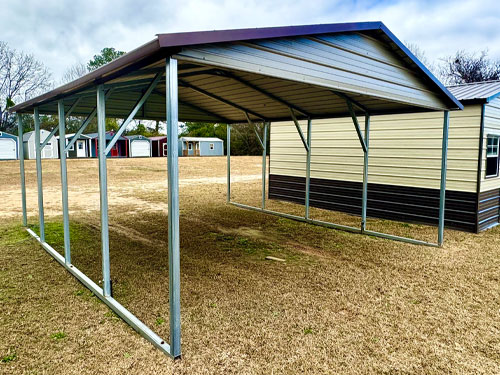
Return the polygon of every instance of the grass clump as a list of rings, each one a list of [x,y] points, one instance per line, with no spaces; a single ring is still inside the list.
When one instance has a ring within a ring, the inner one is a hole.
[[[50,337],[55,340],[59,340],[63,339],[67,336],[66,333],[65,333],[61,331],[62,332],[58,332],[51,334],[51,336]]]

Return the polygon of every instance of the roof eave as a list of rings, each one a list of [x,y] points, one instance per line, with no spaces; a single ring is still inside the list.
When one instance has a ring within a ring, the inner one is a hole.
[[[438,80],[420,61],[382,22],[380,22],[381,26],[380,27],[381,29],[391,40],[394,43],[411,59],[413,63],[425,73],[430,79],[448,98],[456,107],[455,109],[463,110],[463,106],[461,102]]]
[[[65,94],[72,95],[94,84],[102,84],[123,74],[126,69],[135,66],[145,59],[160,52],[161,48],[159,45],[158,38],[157,38],[133,50],[105,65],[71,82],[56,88],[44,94],[9,108],[9,113],[18,112],[22,113],[33,107],[62,98]]]

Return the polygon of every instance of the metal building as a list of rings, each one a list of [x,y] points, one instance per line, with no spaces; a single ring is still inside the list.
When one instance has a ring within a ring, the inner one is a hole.
[[[18,137],[14,135],[9,134],[5,132],[0,132],[0,160],[14,160],[18,158]]]
[[[370,127],[370,146],[371,152],[368,175],[367,215],[371,217],[428,224],[438,224],[439,209],[441,158],[441,115],[436,112],[417,112],[419,113],[372,116]],[[455,111],[450,114],[450,119],[445,222],[446,227],[472,232],[477,232],[498,224],[500,185],[498,158],[498,147],[500,129],[500,81],[450,86],[450,90],[464,106],[464,111]],[[352,129],[352,118],[314,120],[311,138],[311,161],[310,206],[360,215],[362,210],[363,152],[356,147],[358,140]],[[305,178],[304,151],[293,122],[278,122],[271,125],[269,193],[269,198],[304,204]]]
[[[66,144],[65,149],[67,146],[66,157],[69,158],[86,158],[90,157],[90,151],[91,138],[85,134],[81,134],[77,138],[74,133],[71,134],[66,134]],[[60,138],[61,137],[57,136],[58,142],[61,142]]]
[[[438,245],[443,241],[448,119],[448,111],[463,107],[381,22],[368,22],[167,34],[159,34],[150,42],[75,81],[12,108],[11,112],[35,114],[35,135],[39,137],[39,113],[59,115],[59,135],[64,139],[67,113],[84,117],[78,135],[96,115],[98,124],[102,254],[102,288],[71,264],[71,256],[65,150],[61,145],[61,171],[64,235],[64,257],[56,252],[45,240],[41,158],[38,138],[37,145],[37,167],[40,233],[29,231],[50,254],[120,316],[158,348],[175,358],[181,356],[180,323],[179,185],[178,176],[178,121],[197,121],[233,124],[263,122],[266,130],[260,137],[263,148],[263,176],[262,207],[256,209],[263,213],[279,214],[265,209],[266,193],[266,143],[268,123],[292,119],[306,152],[305,217],[282,215],[296,220],[388,238],[392,237],[365,229],[367,171],[370,115],[422,111],[439,111],[443,114]],[[109,257],[107,181],[107,156],[133,118],[167,121],[168,219],[170,342],[166,343],[111,296],[111,281]],[[339,225],[314,221],[308,217],[309,200],[311,133],[312,119],[352,116],[352,131],[358,135],[359,146],[364,152],[363,210],[361,228],[355,230]],[[106,143],[105,116],[125,119],[116,134]],[[23,201],[23,222],[27,223],[25,204],[24,160],[21,152],[21,181]],[[230,199],[230,125],[228,131],[228,203]],[[298,123],[306,119],[308,132],[304,132]],[[18,116],[20,135],[22,135],[22,118]],[[365,128],[360,124],[362,116]]]
[[[224,156],[224,147],[223,140],[218,138],[212,137],[181,137],[179,140],[179,156]]]
[[[140,135],[134,135],[130,136],[125,136],[129,143],[128,146],[129,153],[129,157],[151,157],[152,150],[151,141],[150,139],[144,136]]]
[[[36,144],[41,142],[41,159],[56,159],[59,157],[58,146],[58,142],[53,132],[51,132],[41,129],[39,132],[39,139],[37,143],[37,135],[35,131],[31,131],[23,134],[23,154],[26,159],[36,159]]]
[[[166,157],[167,155],[167,137],[165,136],[155,136],[153,137],[148,137],[151,141],[152,155],[152,157]]]
[[[105,133],[105,139],[104,141],[107,145],[111,143],[111,147],[107,147],[107,156],[112,157],[121,158],[129,156],[129,140],[120,134],[119,136],[115,137],[115,133],[113,131],[109,131]],[[98,133],[90,133],[85,135],[89,137],[90,153],[90,157],[98,158],[98,146],[101,141]]]

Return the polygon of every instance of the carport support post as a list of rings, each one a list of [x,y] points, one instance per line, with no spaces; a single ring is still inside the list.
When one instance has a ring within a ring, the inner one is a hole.
[[[231,131],[231,125],[227,124],[227,139],[226,143],[227,163],[227,203],[230,203],[231,197],[231,168],[230,151]]]
[[[65,263],[69,265],[71,262],[70,237],[69,225],[68,198],[67,173],[66,156],[65,148],[66,144],[65,129],[65,110],[63,101],[59,99],[58,104],[59,132],[60,167],[61,175],[62,206],[63,214],[64,243]]]
[[[367,112],[365,118],[365,141],[366,149],[364,152],[363,182],[362,199],[362,215],[361,228],[362,234],[366,229],[367,200],[368,176],[369,149],[369,143],[370,121],[370,116]]]
[[[177,60],[170,57],[166,59],[166,106],[167,128],[167,161],[168,183],[168,223],[169,289],[170,319],[170,353],[173,358],[178,358],[181,354],[181,333],[180,310],[180,258],[179,223],[179,193],[178,160],[178,79]]]
[[[264,124],[264,129],[262,141],[263,147],[262,173],[262,208],[265,209],[266,199],[266,172],[267,150],[267,140],[268,124],[266,121]]]
[[[305,218],[309,220],[309,213],[310,191],[310,174],[311,152],[311,139],[312,135],[311,134],[312,122],[309,117],[307,124],[307,143],[308,147],[306,151],[307,152],[306,161],[306,175],[305,198]]]
[[[27,226],[26,196],[25,178],[24,161],[24,154],[23,131],[23,124],[22,119],[20,114],[17,114],[18,132],[18,154],[20,162],[20,177],[22,200],[23,226]]]
[[[438,234],[438,245],[441,246],[443,245],[444,237],[445,208],[446,183],[447,165],[448,134],[449,126],[449,111],[444,111],[443,135],[442,138],[442,149],[441,170],[440,193],[439,215]]]
[[[38,203],[39,217],[39,234],[41,242],[45,242],[44,210],[43,203],[43,195],[42,172],[41,154],[40,131],[39,109],[35,106],[34,111],[35,139],[36,166],[37,176]]]
[[[100,188],[101,231],[102,266],[103,288],[103,294],[106,298],[111,296],[110,268],[109,253],[109,235],[108,212],[107,181],[107,158],[105,150],[106,146],[105,99],[104,86],[103,85],[99,85],[97,89],[97,117],[98,139],[99,180]]]

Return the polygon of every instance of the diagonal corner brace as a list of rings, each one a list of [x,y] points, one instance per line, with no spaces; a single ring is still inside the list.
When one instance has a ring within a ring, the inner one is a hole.
[[[289,108],[290,112],[290,114],[298,132],[302,142],[307,152],[309,152],[309,146],[304,136],[300,126],[292,108]]]
[[[106,147],[105,151],[105,155],[107,155],[121,136],[126,129],[129,124],[133,119],[139,110],[144,104],[150,95],[156,87],[163,75],[163,71],[159,71],[154,78],[145,92],[138,101],[125,120],[115,134]]]
[[[347,105],[355,127],[360,143],[363,149],[363,152],[366,153],[367,151],[367,147],[361,130],[359,125],[355,111],[354,111],[352,103],[348,100],[346,100]]]

